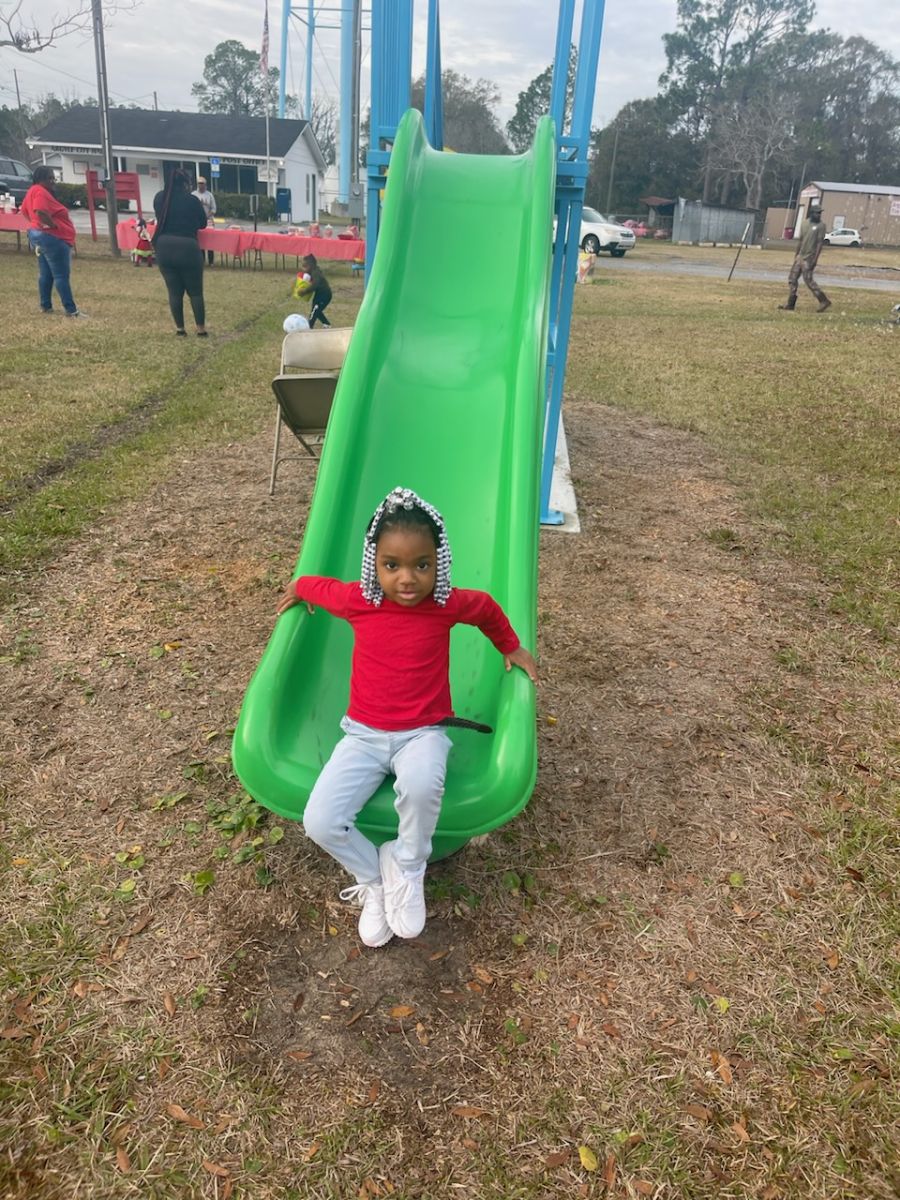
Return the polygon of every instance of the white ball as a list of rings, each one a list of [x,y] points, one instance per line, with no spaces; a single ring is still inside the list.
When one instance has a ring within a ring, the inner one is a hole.
[[[307,331],[310,327],[307,318],[300,314],[295,313],[287,315],[283,323],[283,328],[284,332],[289,333],[301,331]]]

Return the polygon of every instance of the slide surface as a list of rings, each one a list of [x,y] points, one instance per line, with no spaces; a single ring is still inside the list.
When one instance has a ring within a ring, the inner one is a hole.
[[[452,583],[487,590],[502,604],[525,646],[535,650],[539,495],[556,143],[550,118],[540,121],[532,149],[522,156],[492,157],[435,152],[427,143],[420,114],[410,109],[401,122],[393,150],[375,262],[338,385],[296,573],[359,579],[364,532],[377,503],[396,485],[414,489],[443,513],[453,554]],[[233,744],[234,769],[253,798],[285,817],[300,818],[313,783],[336,743],[348,699],[352,632],[344,621],[296,605],[279,619],[245,697]],[[502,657],[478,629],[458,625],[451,634],[451,683],[455,714],[494,726],[493,735],[453,729],[446,792],[431,857],[440,858],[512,818],[529,800],[536,774],[535,688],[522,671],[504,672]],[[388,778],[357,819],[360,830],[379,843],[396,835],[392,780]]]

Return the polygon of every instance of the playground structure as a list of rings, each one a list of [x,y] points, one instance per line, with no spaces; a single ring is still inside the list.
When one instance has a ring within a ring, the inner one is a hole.
[[[454,580],[489,591],[505,609],[525,645],[536,645],[538,518],[554,521],[548,506],[574,286],[590,123],[603,5],[585,0],[570,130],[564,128],[567,75],[575,2],[561,0],[550,114],[538,123],[532,149],[519,157],[443,154],[438,0],[430,0],[425,117],[409,108],[412,41],[412,0],[374,0],[372,11],[373,58],[366,291],[339,379],[296,573],[358,578],[363,533],[374,506],[397,484],[413,488],[443,511],[454,553]],[[297,818],[336,741],[347,700],[352,633],[344,623],[297,605],[280,617],[245,698],[232,749],[237,773],[250,795],[282,815]],[[451,637],[451,687],[458,715],[492,726],[490,737],[455,730],[443,807],[433,843],[433,858],[443,857],[515,816],[529,800],[537,771],[534,688],[522,672],[505,673],[496,652],[477,630],[462,626]],[[386,841],[397,831],[392,787],[386,782],[368,803],[356,824],[374,842]],[[503,216],[504,236],[499,238],[491,213]],[[551,247],[554,210],[559,234]]]

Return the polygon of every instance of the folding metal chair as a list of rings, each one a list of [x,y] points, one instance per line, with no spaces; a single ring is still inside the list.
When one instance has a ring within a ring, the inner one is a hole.
[[[346,327],[288,333],[283,340],[280,371],[271,384],[277,401],[275,433],[270,480],[269,495],[273,496],[278,468],[286,459],[296,457],[308,463],[316,463],[321,453],[340,369],[343,363],[352,330]],[[286,425],[304,448],[305,455],[280,454],[281,426]]]

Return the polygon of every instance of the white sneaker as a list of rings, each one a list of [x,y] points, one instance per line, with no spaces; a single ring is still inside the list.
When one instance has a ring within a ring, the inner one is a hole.
[[[384,901],[387,922],[394,934],[403,938],[415,938],[423,931],[426,921],[426,911],[424,893],[424,866],[414,874],[405,874],[394,858],[393,850],[396,841],[382,844],[379,850],[379,855],[384,893]]]
[[[342,890],[339,894],[341,901],[355,901],[363,906],[359,921],[358,930],[361,941],[368,947],[379,947],[387,943],[394,934],[386,918],[384,889],[380,881],[366,884],[357,884]]]

